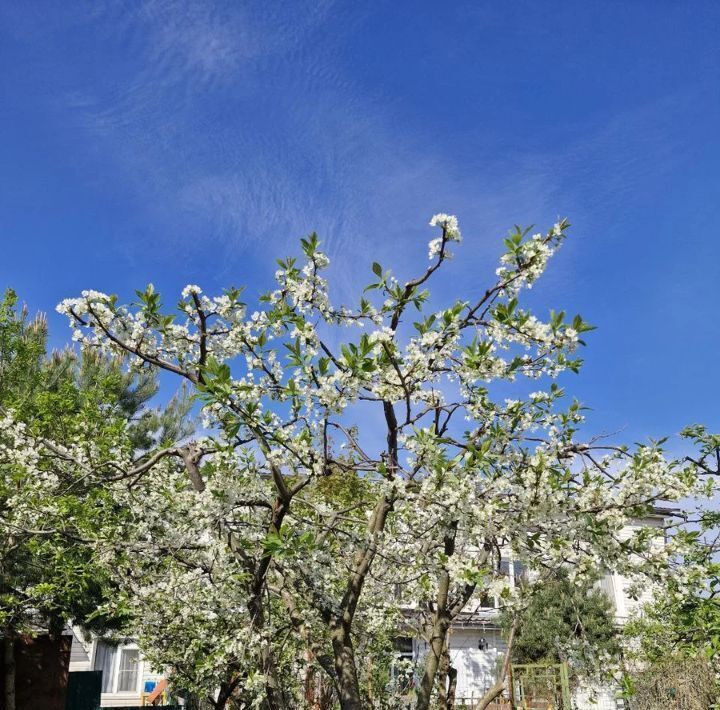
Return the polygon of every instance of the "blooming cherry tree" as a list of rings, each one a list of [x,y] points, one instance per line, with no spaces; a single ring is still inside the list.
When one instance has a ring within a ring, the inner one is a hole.
[[[564,391],[553,379],[582,365],[576,353],[589,326],[578,316],[568,319],[561,310],[541,319],[520,303],[524,291],[532,287],[566,237],[568,222],[560,221],[544,234],[516,228],[507,238],[494,283],[477,293],[435,305],[427,288],[462,237],[456,217],[437,213],[430,223],[437,233],[428,246],[429,265],[420,275],[403,283],[378,263],[372,263],[373,279],[353,306],[334,304],[324,274],[329,262],[314,234],[302,240],[303,259],[280,259],[275,288],[249,308],[239,288],[209,297],[196,285],[186,286],[175,309],[165,310],[160,295],[149,285],[132,306],[121,305],[117,297],[90,290],[60,304],[82,346],[128,357],[131,367],[164,370],[191,384],[201,404],[205,437],[173,442],[133,463],[124,479],[134,485],[117,494],[135,515],[125,534],[134,553],[115,568],[129,586],[128,603],[138,611],[140,640],[155,663],[172,668],[194,689],[219,689],[218,709],[234,698],[245,707],[257,702],[272,708],[297,706],[299,691],[293,680],[315,666],[324,673],[343,710],[362,708],[374,692],[357,655],[381,653],[377,642],[407,623],[429,642],[417,689],[417,708],[427,708],[444,680],[438,674],[451,623],[488,595],[515,603],[504,565],[509,559],[529,570],[528,580],[542,580],[544,570],[568,569],[581,577],[605,566],[647,579],[669,575],[685,540],[658,544],[665,531],[639,531],[628,538],[622,531],[659,501],[679,501],[698,492],[702,475],[698,468],[667,461],[658,445],[628,449],[580,439],[583,410],[575,401],[564,405]],[[526,394],[528,379],[537,390]]]

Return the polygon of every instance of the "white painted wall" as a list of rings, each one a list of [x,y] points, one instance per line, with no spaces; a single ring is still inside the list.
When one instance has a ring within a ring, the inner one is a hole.
[[[91,660],[92,642],[89,640],[86,641],[80,630],[74,629],[72,631],[73,635],[69,667],[70,672],[86,671],[91,670]]]
[[[506,644],[498,630],[490,629],[464,629],[452,631],[449,646],[452,664],[458,670],[457,691],[457,697],[470,697],[476,694],[483,694],[496,681],[497,675],[503,661],[506,648]],[[486,639],[488,646],[487,650],[480,650],[478,646],[481,638]]]

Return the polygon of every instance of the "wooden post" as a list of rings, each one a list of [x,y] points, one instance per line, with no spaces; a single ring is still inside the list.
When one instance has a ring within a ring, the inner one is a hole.
[[[515,703],[514,684],[513,667],[511,662],[508,669],[508,684],[509,694],[510,710],[515,710]]]
[[[560,674],[562,690],[563,706],[563,710],[572,710],[572,704],[569,683],[569,675],[567,662],[563,662],[560,667]]]

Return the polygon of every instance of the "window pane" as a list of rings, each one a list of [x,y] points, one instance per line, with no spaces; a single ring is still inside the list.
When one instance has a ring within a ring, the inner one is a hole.
[[[113,692],[114,670],[117,647],[98,640],[95,656],[94,665],[94,670],[102,670],[102,681],[101,692],[105,693],[109,693]]]
[[[124,649],[121,651],[120,664],[118,675],[118,692],[129,692],[136,691],[138,686],[139,658],[139,651],[136,649]]]
[[[397,654],[404,657],[408,657],[412,659],[413,655],[413,642],[412,638],[406,637],[399,637],[394,639],[394,647]]]

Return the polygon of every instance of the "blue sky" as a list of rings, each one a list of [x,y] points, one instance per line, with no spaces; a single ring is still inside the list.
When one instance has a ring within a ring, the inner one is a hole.
[[[68,2],[6,1],[0,5],[0,286],[13,286],[33,309],[52,311],[57,301],[90,287],[126,297],[150,281],[173,297],[189,281],[212,291],[230,284],[247,284],[252,292],[266,288],[277,257],[293,252],[297,238],[314,229],[324,239],[341,297],[363,284],[373,258],[407,276],[425,262],[429,215],[439,211],[458,213],[466,240],[439,289],[447,295],[468,296],[486,285],[494,270],[503,235],[513,223],[551,225],[560,214],[573,221],[572,237],[532,295],[533,306],[579,312],[599,328],[588,339],[585,370],[564,384],[592,408],[593,428],[633,438],[664,435],[696,420],[720,430],[718,358],[720,343],[720,232],[716,216],[720,202],[720,4],[664,1],[502,2],[190,2],[185,0]],[[70,336],[63,319],[50,317],[56,344]]]

